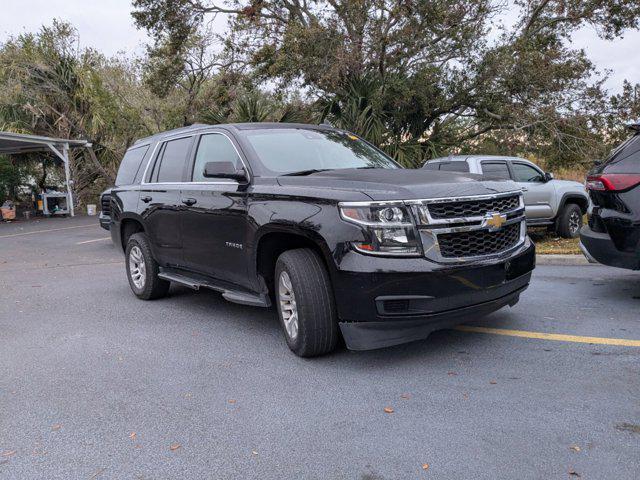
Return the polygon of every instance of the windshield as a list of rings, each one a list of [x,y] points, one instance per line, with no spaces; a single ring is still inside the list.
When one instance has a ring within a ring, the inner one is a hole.
[[[362,168],[376,168],[395,169],[400,167],[383,153],[357,137],[343,132],[328,130],[294,129],[265,129],[245,132],[246,137],[264,168],[278,175],[301,172],[337,169]]]

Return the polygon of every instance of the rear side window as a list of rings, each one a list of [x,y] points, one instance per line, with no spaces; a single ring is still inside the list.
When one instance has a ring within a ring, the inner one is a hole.
[[[615,149],[605,163],[606,173],[640,173],[640,135],[636,135],[628,140],[619,147]]]
[[[443,171],[458,172],[469,173],[469,167],[466,161],[453,161],[455,162],[441,163],[440,166],[440,170]]]
[[[201,136],[198,146],[192,176],[193,181],[200,182],[220,181],[204,177],[204,168],[206,163],[211,162],[233,162],[238,170],[244,167],[242,162],[234,146],[226,136],[221,134],[207,134]]]
[[[162,146],[151,175],[151,183],[176,182],[182,182],[183,178],[183,174],[192,140],[192,137],[187,137],[165,142]]]
[[[484,176],[489,179],[506,180],[511,179],[508,167],[506,162],[482,162],[482,171]]]
[[[148,150],[149,146],[143,146],[129,149],[125,154],[120,165],[115,183],[116,186],[127,185],[133,184],[139,170],[140,170],[143,158]]]

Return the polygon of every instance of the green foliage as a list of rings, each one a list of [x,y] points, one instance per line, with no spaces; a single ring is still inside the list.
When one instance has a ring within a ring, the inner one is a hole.
[[[12,37],[0,45],[0,130],[87,139],[94,144],[96,160],[79,151],[71,164],[76,191],[86,199],[112,183],[125,149],[137,138],[195,122],[326,122],[354,132],[382,148],[405,166],[416,167],[431,157],[460,152],[534,156],[550,167],[580,171],[629,134],[623,125],[640,119],[640,84],[625,83],[621,93],[610,97],[603,87],[604,77],[597,73],[584,51],[573,49],[569,40],[577,29],[587,25],[608,40],[639,26],[640,4],[637,0],[517,0],[509,5],[501,0],[353,0],[301,2],[294,0],[133,0],[135,24],[150,31],[152,42],[143,58],[107,58],[92,49],[81,48],[76,29],[58,20],[38,31]],[[15,194],[21,183],[55,181],[54,167],[42,168],[42,157],[22,162],[25,172],[3,159],[0,165],[0,190],[3,195]],[[217,35],[208,29],[214,15],[228,15],[229,31]],[[518,18],[506,26],[498,21],[508,7]]]
[[[244,70],[257,81],[269,82],[280,92],[294,92],[301,88],[313,98],[323,117],[340,126],[355,131],[386,149],[407,165],[415,165],[435,154],[471,149],[481,144],[492,144],[496,150],[517,149],[529,154],[550,156],[557,164],[568,164],[601,154],[607,127],[605,118],[612,113],[601,80],[583,51],[571,49],[568,41],[578,28],[591,25],[604,39],[619,37],[627,28],[638,28],[640,4],[632,0],[520,0],[509,6],[499,0],[415,0],[403,1],[377,0],[300,2],[293,0],[250,0],[179,2],[175,5],[166,0],[134,0],[135,16],[139,26],[149,29],[159,45],[174,38],[179,41],[187,26],[193,30],[214,15],[229,14],[232,26],[225,38],[217,37],[226,48],[221,57],[227,59],[229,67]],[[495,20],[509,8],[519,16],[516,23],[507,27]]]

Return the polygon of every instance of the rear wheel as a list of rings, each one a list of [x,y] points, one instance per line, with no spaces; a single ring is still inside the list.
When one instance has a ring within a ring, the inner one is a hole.
[[[320,256],[312,249],[295,249],[283,253],[277,260],[275,272],[275,292],[278,314],[288,346],[297,356],[306,357],[321,355],[334,350],[338,340],[338,331],[337,316],[329,276]]]
[[[125,254],[127,275],[131,289],[136,296],[141,299],[148,300],[160,298],[166,295],[170,286],[169,282],[158,277],[159,267],[152,255],[148,240],[144,233],[137,233],[130,236],[127,243]]]
[[[559,236],[566,238],[576,238],[579,234],[583,221],[583,216],[582,211],[578,205],[574,204],[566,204],[563,208],[557,220],[556,230]]]

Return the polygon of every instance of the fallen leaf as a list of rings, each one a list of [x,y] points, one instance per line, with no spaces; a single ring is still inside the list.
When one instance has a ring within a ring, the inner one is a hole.
[[[495,380],[491,380],[489,383],[493,385],[497,384],[497,381]]]
[[[137,435],[136,432],[132,432],[129,434],[129,438],[133,440],[135,440]]]
[[[10,450],[2,453],[2,456],[5,457],[9,457],[14,455],[18,452],[15,450]]]
[[[173,443],[172,445],[171,443],[170,450],[173,451],[174,451],[182,447],[181,446],[179,443]]]
[[[90,480],[92,480],[96,478],[102,474],[105,470],[104,468],[99,468],[90,478],[89,476]]]
[[[400,395],[400,398],[405,399],[410,399],[411,397],[411,395],[407,393],[405,393]]]
[[[258,452],[254,450],[252,450],[252,454],[254,455],[258,455]]]
[[[571,448],[570,449],[576,452],[580,452],[581,450],[581,448],[577,445],[573,445],[569,447]]]
[[[469,399],[469,395],[468,393],[464,393],[463,396],[464,399],[467,400]]]
[[[448,373],[447,371],[447,375],[452,376],[457,376],[458,374],[458,373],[453,371],[449,371]]]
[[[572,469],[568,472],[569,475],[574,476],[579,478],[582,476],[579,473]]]
[[[52,431],[57,431],[61,429],[62,428],[62,424],[54,424],[51,428]]]
[[[229,399],[228,402],[230,404],[235,404],[236,402],[236,400],[234,399]]]
[[[391,407],[385,407],[384,410],[384,412],[390,414],[394,412],[394,409]]]
[[[429,469],[429,465],[428,463],[424,463],[422,466],[422,469],[426,471],[427,470]]]

